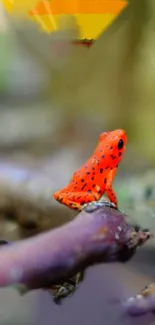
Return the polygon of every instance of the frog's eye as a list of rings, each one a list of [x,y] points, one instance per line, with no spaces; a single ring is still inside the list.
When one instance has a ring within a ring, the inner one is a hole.
[[[122,149],[124,145],[124,142],[121,138],[118,143],[118,149],[121,150]]]

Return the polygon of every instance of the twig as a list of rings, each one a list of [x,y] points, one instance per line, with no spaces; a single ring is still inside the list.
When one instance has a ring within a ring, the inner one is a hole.
[[[139,294],[134,297],[131,297],[124,302],[123,304],[127,313],[132,316],[138,316],[152,312],[154,313],[155,311],[155,283],[152,283],[150,284],[144,288],[143,289]]]
[[[142,245],[150,236],[150,233],[141,231],[137,232],[128,224],[125,215],[115,209],[100,203],[88,205],[74,220],[58,228],[39,235],[35,237],[18,242],[11,245],[1,247],[0,256],[0,286],[7,286],[17,284],[24,284],[30,290],[40,288],[48,289],[53,285],[62,283],[67,279],[77,274],[77,272],[82,271],[93,264],[120,261],[125,262],[133,256],[138,246]]]
[[[47,230],[60,225],[66,220],[69,221],[71,218],[71,212],[67,209],[63,209],[52,197],[55,190],[56,182],[58,187],[61,186],[61,179],[56,180],[55,176],[56,164],[50,157],[48,163],[44,162],[38,166],[36,161],[30,159],[30,163],[24,164],[19,164],[15,162],[9,162],[5,159],[0,161],[0,212],[5,215],[11,215],[12,219],[14,220],[21,226],[28,229],[35,229],[39,231]],[[46,172],[46,168],[50,169],[50,165],[52,172],[50,173]],[[69,169],[66,168],[66,178],[69,174]]]

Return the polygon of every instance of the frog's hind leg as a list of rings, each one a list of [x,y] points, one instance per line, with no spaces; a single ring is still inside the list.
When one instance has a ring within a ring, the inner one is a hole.
[[[84,192],[75,193],[70,192],[66,193],[65,197],[64,197],[60,195],[59,200],[60,203],[65,205],[72,209],[80,211],[82,210],[85,204],[95,201],[99,200],[99,198],[100,198],[98,193],[90,193]]]
[[[82,210],[82,205],[79,203],[73,201],[70,199],[66,198],[59,201],[62,205],[63,204],[72,209],[80,211]]]

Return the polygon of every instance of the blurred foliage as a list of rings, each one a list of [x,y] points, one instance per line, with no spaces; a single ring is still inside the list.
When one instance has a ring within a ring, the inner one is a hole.
[[[11,49],[10,44],[10,35],[7,34],[3,32],[4,33],[0,33],[0,49],[1,47],[0,56],[0,92],[2,94],[4,92],[8,84],[8,80],[7,71],[8,70],[11,63],[12,57]]]
[[[155,119],[154,106],[155,102],[154,91],[154,15],[155,9],[154,1],[138,0],[131,0],[125,9],[89,49],[81,46],[77,46],[72,42],[79,36],[79,30],[73,17],[67,17],[67,21],[71,22],[65,29],[66,23],[64,16],[61,22],[62,29],[49,35],[39,31],[34,23],[8,16],[7,19],[8,29],[5,35],[10,37],[11,48],[9,51],[11,66],[6,69],[6,75],[9,80],[9,85],[7,100],[11,99],[11,106],[15,105],[9,94],[13,94],[15,102],[18,98],[18,107],[23,108],[29,107],[31,112],[33,100],[37,101],[34,106],[42,109],[47,104],[49,111],[60,119],[59,129],[55,128],[54,134],[50,142],[51,150],[55,148],[59,149],[64,144],[76,147],[76,143],[86,143],[84,157],[90,153],[96,143],[99,133],[104,130],[118,128],[125,128],[129,136],[129,143],[124,165],[130,170],[145,168],[150,165],[154,166],[155,162],[154,142],[154,125]],[[30,103],[23,106],[23,99]],[[36,125],[32,124],[34,130],[37,126],[37,118]]]

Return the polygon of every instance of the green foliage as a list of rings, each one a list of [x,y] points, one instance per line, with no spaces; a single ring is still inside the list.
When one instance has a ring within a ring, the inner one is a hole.
[[[9,70],[11,62],[12,57],[11,48],[11,43],[10,34],[6,32],[1,32],[0,35],[0,92],[3,93],[7,89],[9,82]]]

